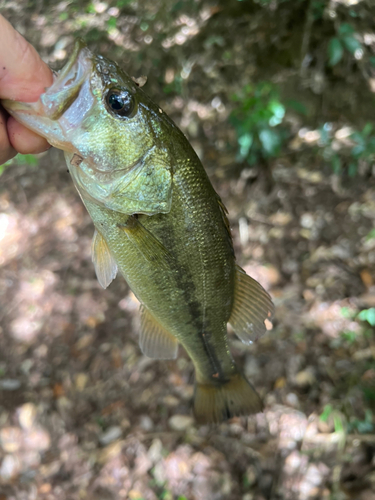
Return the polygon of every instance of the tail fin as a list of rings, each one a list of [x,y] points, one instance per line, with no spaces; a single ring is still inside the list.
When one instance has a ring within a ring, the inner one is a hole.
[[[259,396],[247,380],[240,374],[236,374],[231,377],[229,381],[220,385],[215,385],[211,383],[206,384],[197,382],[195,390],[194,405],[194,411],[196,419],[200,423],[217,423],[235,416],[245,415],[257,413],[263,411],[263,405]]]

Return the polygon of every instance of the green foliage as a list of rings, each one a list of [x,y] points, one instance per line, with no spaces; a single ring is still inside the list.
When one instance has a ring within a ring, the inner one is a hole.
[[[182,84],[183,80],[179,73],[177,74],[172,82],[167,84],[163,86],[163,92],[168,95],[169,94],[174,94],[181,95],[182,93]]]
[[[367,234],[366,239],[368,241],[374,239],[375,239],[375,229],[373,229]]]
[[[326,4],[325,0],[313,0],[311,3],[311,7],[312,13],[314,20],[317,20],[322,18]]]
[[[252,85],[247,85],[237,94],[232,97],[233,101],[239,103],[239,106],[233,110],[230,116],[230,120],[236,131],[239,148],[237,157],[239,161],[245,161],[251,165],[255,164],[260,159],[264,159],[277,156],[280,152],[287,135],[286,129],[281,127],[285,114],[285,107],[280,100],[278,92],[274,85],[269,82],[262,82],[254,86]]]
[[[7,167],[14,164],[25,165],[27,165],[31,167],[34,167],[38,165],[38,160],[36,156],[32,154],[28,154],[22,155],[23,154],[18,154],[13,158],[2,165],[0,165],[0,175],[4,172]]]
[[[107,26],[109,30],[115,29],[117,25],[117,18],[112,16],[112,17],[109,18],[107,22]]]
[[[371,135],[373,128],[373,124],[367,123],[362,131],[357,131],[353,133],[351,137],[355,144],[351,151],[351,156],[357,163],[359,160],[363,160],[367,162],[373,162],[375,158],[375,135]]]
[[[356,310],[348,307],[342,307],[340,311],[341,315],[345,318],[350,319],[354,318],[356,315]]]
[[[338,437],[338,446],[340,450],[344,447],[346,438],[347,430],[347,424],[346,419],[343,413],[334,408],[330,403],[324,407],[322,414],[320,416],[320,420],[324,422],[328,422],[329,420],[333,423],[334,431]]]
[[[38,159],[35,155],[31,154],[27,154],[23,155],[19,154],[10,162],[14,162],[21,165],[36,166],[38,163]]]
[[[330,66],[334,66],[342,60],[345,50],[354,56],[357,50],[363,50],[363,47],[361,43],[358,39],[358,35],[355,31],[353,27],[348,23],[344,23],[339,26],[336,36],[332,37],[329,41],[328,46],[328,55],[329,59],[328,63]]]
[[[346,332],[342,332],[341,335],[342,339],[346,341],[346,342],[350,344],[354,344],[357,340],[358,336],[358,333],[355,331],[344,331]]]
[[[368,322],[371,326],[375,326],[375,308],[369,308],[371,309],[366,309],[361,311],[358,315],[357,317],[362,321],[364,321]]]
[[[86,12],[90,14],[94,14],[96,13],[95,8],[95,6],[91,3],[89,4],[88,4],[86,8]]]
[[[335,65],[342,59],[344,51],[341,41],[336,37],[332,37],[329,42],[328,47],[329,62],[327,63],[331,66]]]
[[[359,163],[361,162],[365,167],[369,167],[375,160],[375,135],[372,134],[373,126],[371,123],[367,123],[361,131],[353,131],[348,138],[350,141],[350,145],[344,145],[337,148],[337,142],[332,132],[332,124],[326,123],[318,129],[320,133],[320,137],[318,153],[332,168],[335,174],[340,174],[346,172],[350,177],[354,177],[358,172]]]
[[[173,500],[173,496],[172,492],[166,489],[164,489],[160,495],[159,498],[161,500]]]
[[[369,434],[375,432],[375,425],[372,411],[370,409],[366,409],[364,419],[362,420],[355,418],[350,421],[348,425],[348,432],[352,432],[355,431],[361,434]]]
[[[321,413],[320,417],[319,417],[321,421],[326,422],[327,422],[333,410],[333,409],[332,405],[328,404],[329,405],[325,405],[325,406],[322,413]]]

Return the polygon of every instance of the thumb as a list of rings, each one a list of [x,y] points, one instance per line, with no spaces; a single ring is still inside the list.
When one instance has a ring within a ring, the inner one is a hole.
[[[52,72],[45,62],[44,63],[36,51],[9,23],[4,17],[0,15],[0,99],[10,99],[28,102],[36,101],[44,90],[52,84],[53,80]]]

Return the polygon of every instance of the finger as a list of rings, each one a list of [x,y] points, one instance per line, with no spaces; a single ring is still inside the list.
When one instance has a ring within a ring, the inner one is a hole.
[[[34,48],[0,15],[0,98],[17,100],[25,102],[32,102],[36,101],[45,88],[51,85],[53,81],[52,73],[49,67],[42,60]]]
[[[12,117],[10,117],[7,124],[8,130],[9,141],[12,147],[18,152],[22,154],[36,154],[44,151],[51,147],[49,143],[42,137],[36,134],[25,127],[19,123]]]
[[[0,165],[1,165],[16,155],[17,153],[10,143],[7,131],[7,119],[6,114],[4,110],[0,108]]]

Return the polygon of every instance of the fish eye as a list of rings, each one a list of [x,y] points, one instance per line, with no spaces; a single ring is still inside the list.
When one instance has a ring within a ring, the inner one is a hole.
[[[131,117],[135,108],[135,100],[133,95],[129,92],[125,90],[113,89],[108,91],[105,99],[107,107],[111,113],[118,116],[127,117]]]

